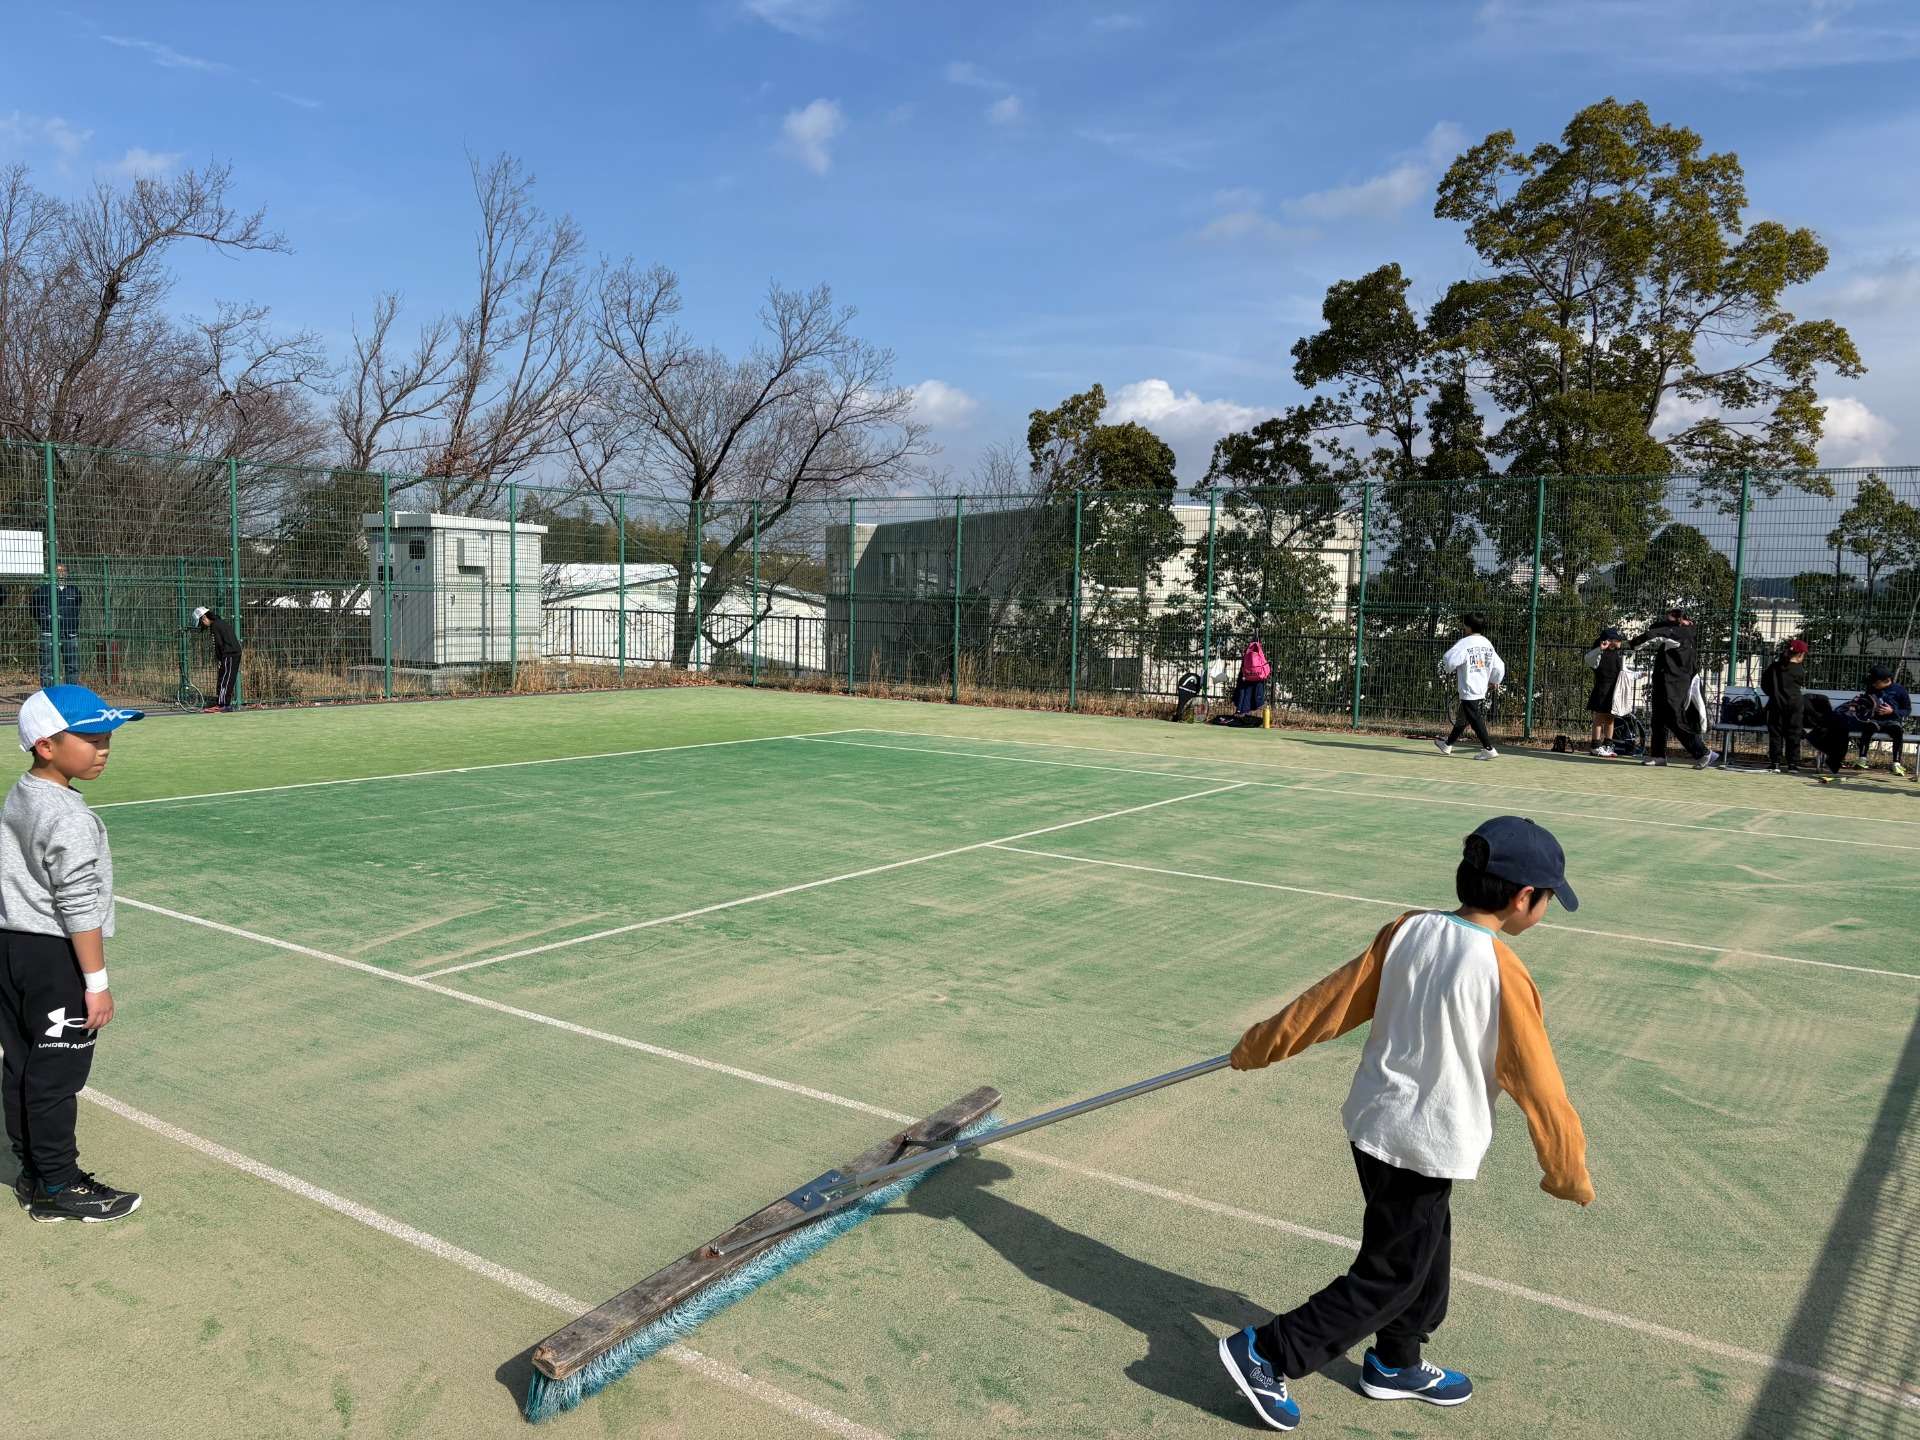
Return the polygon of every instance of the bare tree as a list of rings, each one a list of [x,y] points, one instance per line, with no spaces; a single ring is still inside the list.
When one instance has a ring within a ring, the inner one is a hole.
[[[453,317],[440,315],[421,327],[409,350],[401,351],[393,331],[402,307],[399,295],[390,291],[377,298],[367,332],[355,328],[352,350],[340,389],[335,394],[332,416],[345,468],[363,472],[416,465],[428,442],[422,429],[438,412],[448,395],[457,358],[451,343],[455,327]]]
[[[853,311],[835,306],[827,286],[803,293],[772,285],[761,318],[766,337],[739,360],[696,343],[675,321],[682,305],[677,277],[662,265],[640,270],[629,261],[604,276],[593,325],[611,370],[599,404],[623,426],[631,447],[617,473],[628,486],[681,504],[684,528],[675,591],[673,664],[685,668],[694,652],[696,612],[712,613],[726,594],[755,532],[773,534],[804,502],[873,491],[906,479],[930,450],[924,426],[912,418],[912,392],[893,384],[893,355],[850,334]]]
[[[407,448],[423,460],[419,472],[440,509],[471,512],[495,505],[508,482],[564,450],[567,429],[594,388],[597,358],[586,315],[592,291],[586,275],[584,241],[571,217],[547,217],[532,201],[534,178],[510,155],[470,164],[480,219],[476,239],[477,295],[465,313],[427,326],[410,358],[392,365],[385,355],[391,315],[359,346],[347,394],[355,398],[342,434],[372,458],[381,435],[395,424],[413,436]],[[384,382],[368,381],[369,369]]]

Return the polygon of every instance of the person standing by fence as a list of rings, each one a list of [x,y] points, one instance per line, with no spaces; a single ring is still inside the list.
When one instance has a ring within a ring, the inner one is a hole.
[[[236,708],[237,683],[242,655],[242,645],[230,622],[207,607],[199,607],[194,612],[195,627],[209,630],[212,634],[217,668],[216,702],[207,708],[207,714],[216,710],[230,712]]]
[[[1270,663],[1265,656],[1261,641],[1254,639],[1247,647],[1242,658],[1235,695],[1235,713],[1241,717],[1262,712],[1266,704],[1268,683],[1271,673]]]
[[[1618,628],[1608,627],[1598,636],[1595,646],[1584,655],[1585,663],[1596,671],[1587,706],[1592,718],[1592,740],[1591,753],[1600,758],[1612,758],[1615,753],[1612,742],[1616,718],[1633,713],[1633,679],[1625,667],[1622,647],[1625,638]]]
[[[1765,716],[1768,733],[1769,772],[1799,774],[1805,711],[1804,684],[1805,662],[1809,647],[1806,641],[1796,638],[1786,642],[1776,659],[1762,672],[1761,688],[1766,698]]]
[[[1457,714],[1450,734],[1444,739],[1435,739],[1435,747],[1447,755],[1470,726],[1481,747],[1474,758],[1488,762],[1499,755],[1491,740],[1486,718],[1488,692],[1498,687],[1505,678],[1505,665],[1494,646],[1484,635],[1485,619],[1476,613],[1463,616],[1461,624],[1466,633],[1446,653],[1438,666],[1442,680],[1452,679],[1457,685]]]
[[[1652,766],[1665,766],[1668,735],[1677,739],[1693,760],[1696,769],[1707,769],[1720,757],[1701,740],[1691,714],[1691,692],[1697,672],[1697,640],[1693,623],[1679,607],[1674,607],[1660,621],[1629,643],[1627,649],[1651,649],[1655,657],[1652,678],[1652,723],[1648,757],[1641,763]]]
[[[30,609],[39,630],[39,675],[42,689],[60,682],[73,683],[80,669],[79,640],[80,615],[83,599],[80,587],[69,582],[67,565],[58,564],[54,586],[36,585],[30,591]],[[57,613],[60,669],[55,668],[55,617]]]

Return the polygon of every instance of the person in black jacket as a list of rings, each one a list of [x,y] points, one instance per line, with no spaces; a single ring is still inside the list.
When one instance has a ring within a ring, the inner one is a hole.
[[[57,567],[56,586],[37,584],[30,588],[29,609],[39,629],[39,667],[41,687],[45,688],[59,681],[73,684],[79,672],[79,633],[82,596],[79,586],[69,583],[67,566],[61,563]],[[53,595],[57,594],[60,670],[55,669],[54,617],[56,612]]]
[[[1697,670],[1697,646],[1694,625],[1677,606],[1660,621],[1627,645],[1630,650],[1649,649],[1655,657],[1652,679],[1652,723],[1648,757],[1642,764],[1661,766],[1666,764],[1666,741],[1671,733],[1693,759],[1695,769],[1707,769],[1720,758],[1701,741],[1690,714],[1690,692]]]
[[[1892,744],[1891,774],[1904,777],[1908,772],[1902,762],[1905,723],[1912,713],[1911,699],[1905,687],[1896,683],[1891,669],[1878,663],[1870,668],[1864,689],[1851,701],[1835,708],[1826,733],[1824,747],[1829,774],[1822,776],[1822,783],[1833,783],[1843,768],[1865,769],[1871,745],[1879,738],[1888,738]],[[1845,761],[1850,740],[1858,739],[1859,760],[1850,762]]]
[[[1592,716],[1592,736],[1591,753],[1602,758],[1614,758],[1612,742],[1616,718],[1631,709],[1623,700],[1622,678],[1624,669],[1623,634],[1618,628],[1608,627],[1601,632],[1594,647],[1585,653],[1585,662],[1596,671],[1586,708]]]
[[[194,610],[195,627],[208,630],[212,633],[217,669],[217,691],[214,705],[207,707],[209,713],[215,709],[230,712],[236,708],[236,692],[242,652],[242,645],[231,623],[210,609],[203,607]]]
[[[1800,757],[1805,715],[1804,680],[1805,660],[1809,647],[1806,641],[1796,638],[1786,642],[1778,656],[1761,674],[1761,688],[1767,699],[1765,714],[1768,731],[1769,772],[1796,774],[1801,772]]]

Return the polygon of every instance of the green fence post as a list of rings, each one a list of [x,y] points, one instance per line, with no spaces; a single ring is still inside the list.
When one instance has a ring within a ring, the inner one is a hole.
[[[692,579],[694,603],[694,628],[689,647],[689,669],[696,673],[700,670],[704,611],[704,510],[702,501],[696,499],[693,503],[693,515],[695,535],[695,551],[692,562]]]
[[[1350,728],[1358,729],[1365,660],[1365,633],[1371,510],[1373,491],[1371,481],[1362,480],[1362,531],[1359,558],[1359,580],[1355,622],[1354,677],[1351,705]]]
[[[1546,477],[1543,472],[1536,480],[1536,521],[1533,551],[1529,624],[1529,635],[1523,727],[1523,738],[1532,739],[1536,686],[1537,634],[1541,585]]]
[[[847,693],[853,695],[855,686],[854,642],[855,636],[855,559],[856,501],[850,498],[848,503],[849,531],[847,554]]]
[[[625,495],[617,496],[616,513],[618,528],[617,557],[617,671],[619,682],[623,687],[627,658],[626,580],[627,521]]]
[[[390,475],[386,472],[380,472],[382,490],[382,577],[383,691],[385,700],[393,699],[392,613],[392,586],[394,570],[394,560],[391,542],[391,500]]]
[[[64,683],[64,669],[61,651],[58,568],[58,540],[55,507],[55,458],[53,441],[44,443],[44,500],[46,520],[47,548],[46,554],[49,622],[51,650],[49,664],[54,683]]]
[[[963,522],[964,497],[955,496],[954,551],[951,577],[952,597],[952,634],[951,699],[957,705],[960,701],[961,613]]]
[[[236,637],[244,646],[245,637],[241,613],[240,542],[237,497],[237,459],[229,458],[227,462],[229,501],[230,561],[230,585],[232,621]],[[245,702],[244,667],[244,663],[236,670],[233,702],[236,708],[242,708]]]
[[[1075,490],[1074,531],[1070,633],[1070,662],[1068,707],[1071,711],[1077,707],[1078,652],[1081,604],[1081,560],[1083,493]]]
[[[111,559],[102,559],[102,581],[101,579],[106,672],[109,683],[115,682],[113,662],[116,653],[113,620],[113,596],[111,580]]]
[[[1743,468],[1741,475],[1731,620],[1727,677],[1728,686],[1736,683],[1743,595],[1744,566],[1747,532],[1751,474],[1750,468]]]
[[[509,487],[509,694],[517,690],[518,630],[517,625],[517,535],[518,490],[517,482],[510,482]]]
[[[751,503],[750,521],[751,529],[751,565],[749,618],[750,624],[750,685],[758,686],[759,640],[758,584],[760,541],[760,501],[757,497]]]
[[[1202,698],[1210,696],[1211,675],[1210,669],[1215,591],[1215,551],[1217,508],[1217,488],[1209,487],[1206,581],[1206,589],[1204,607],[1203,644],[1200,668],[1203,682]]]

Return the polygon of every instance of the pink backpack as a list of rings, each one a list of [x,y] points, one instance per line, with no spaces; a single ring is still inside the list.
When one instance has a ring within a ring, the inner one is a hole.
[[[1261,642],[1257,640],[1250,644],[1243,656],[1241,668],[1241,679],[1248,681],[1264,681],[1271,677],[1271,666],[1264,654]]]

